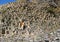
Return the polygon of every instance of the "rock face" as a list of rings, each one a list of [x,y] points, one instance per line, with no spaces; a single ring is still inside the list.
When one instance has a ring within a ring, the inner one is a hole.
[[[20,0],[22,1],[17,2],[19,1],[12,3],[10,3],[6,5],[1,6],[0,8],[0,12],[1,16],[0,14],[1,17],[0,22],[1,20],[0,27],[0,35],[1,39],[0,37],[1,41],[2,42],[4,42],[5,39],[5,42],[10,42],[8,41],[12,42],[10,41],[15,42],[21,42],[19,41],[24,42],[52,42],[58,39],[59,42],[60,38],[60,32],[59,34],[60,31],[58,31],[60,28],[60,7],[58,6],[54,7],[56,6],[50,5],[50,3],[46,2],[43,0],[44,2],[39,3],[37,0],[33,0],[30,2],[26,0],[27,1],[24,0]]]

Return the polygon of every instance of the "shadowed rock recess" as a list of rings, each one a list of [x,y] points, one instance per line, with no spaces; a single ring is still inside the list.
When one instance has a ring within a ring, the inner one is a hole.
[[[54,1],[48,0],[50,1],[46,0],[17,0],[17,2],[10,3],[5,5],[0,6],[0,42],[60,42],[60,5],[59,7],[60,3],[59,5],[60,1],[58,0],[52,0]]]

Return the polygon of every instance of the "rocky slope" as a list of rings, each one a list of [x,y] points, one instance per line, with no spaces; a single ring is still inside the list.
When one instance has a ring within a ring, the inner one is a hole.
[[[36,42],[34,41],[38,42],[41,40],[43,42],[44,42],[45,39],[52,40],[50,42],[53,40],[55,40],[53,39],[58,37],[57,34],[58,36],[57,31],[60,32],[58,31],[60,28],[60,6],[58,5],[59,6],[55,6],[51,4],[48,2],[44,2],[38,3],[37,1],[37,3],[33,1],[34,2],[24,1],[17,1],[19,2],[10,3],[6,5],[1,6],[0,9],[0,37],[1,37],[5,38],[3,37],[8,38],[20,38],[21,39],[22,37],[22,41],[24,39],[28,40],[27,39],[29,40],[26,42],[29,42],[30,38],[32,40],[34,40],[30,42]],[[15,41],[18,42],[20,41]]]

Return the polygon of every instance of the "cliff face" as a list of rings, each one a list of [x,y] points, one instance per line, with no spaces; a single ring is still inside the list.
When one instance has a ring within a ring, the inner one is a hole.
[[[43,36],[43,39],[46,38],[47,35],[45,34],[48,34],[47,40],[48,38],[51,39],[51,36],[53,40],[52,34],[49,33],[53,33],[53,32],[58,30],[56,29],[60,29],[60,7],[58,6],[51,5],[47,2],[38,3],[34,3],[34,0],[33,2],[25,1],[22,0],[22,1],[11,3],[10,3],[6,5],[1,6],[0,9],[1,18],[0,21],[1,19],[0,28],[0,32],[1,30],[0,35],[2,37],[8,37],[6,38],[11,37],[13,38],[16,37],[16,36],[22,38],[20,37],[25,38],[34,38],[35,40],[39,37],[42,38]]]

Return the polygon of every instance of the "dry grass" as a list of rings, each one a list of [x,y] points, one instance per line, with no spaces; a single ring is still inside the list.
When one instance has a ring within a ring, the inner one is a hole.
[[[60,15],[57,15],[57,14],[60,14],[59,12],[60,12],[60,8],[58,7],[56,8],[49,5],[49,3],[39,3],[38,5],[37,3],[29,2],[29,3],[27,2],[20,3],[20,2],[10,3],[10,4],[1,7],[2,10],[1,10],[1,13],[3,18],[2,19],[3,21],[1,21],[3,23],[1,27],[3,28],[4,27],[6,28],[7,25],[7,28],[9,28],[10,25],[11,30],[8,29],[11,33],[9,35],[12,35],[12,37],[14,37],[14,35],[16,36],[17,35],[17,36],[21,36],[21,37],[30,37],[31,36],[31,37],[34,36],[34,38],[38,39],[36,37],[40,36],[39,37],[44,37],[45,33],[47,33],[50,34],[52,32],[56,31],[57,29],[60,29]],[[24,30],[23,29],[22,30],[18,28],[21,28],[20,26],[22,26],[22,29],[25,24],[26,27],[24,27],[25,28]],[[24,20],[24,22],[19,22],[21,21]],[[15,30],[15,35],[13,32]],[[17,31],[19,32],[17,33]],[[19,25],[19,24],[21,24]],[[13,29],[15,29],[13,30]],[[40,30],[40,29],[42,29]],[[41,31],[42,30],[42,32]],[[40,34],[38,35],[38,34]],[[4,21],[4,22],[3,22]],[[34,36],[35,35],[35,36]]]

